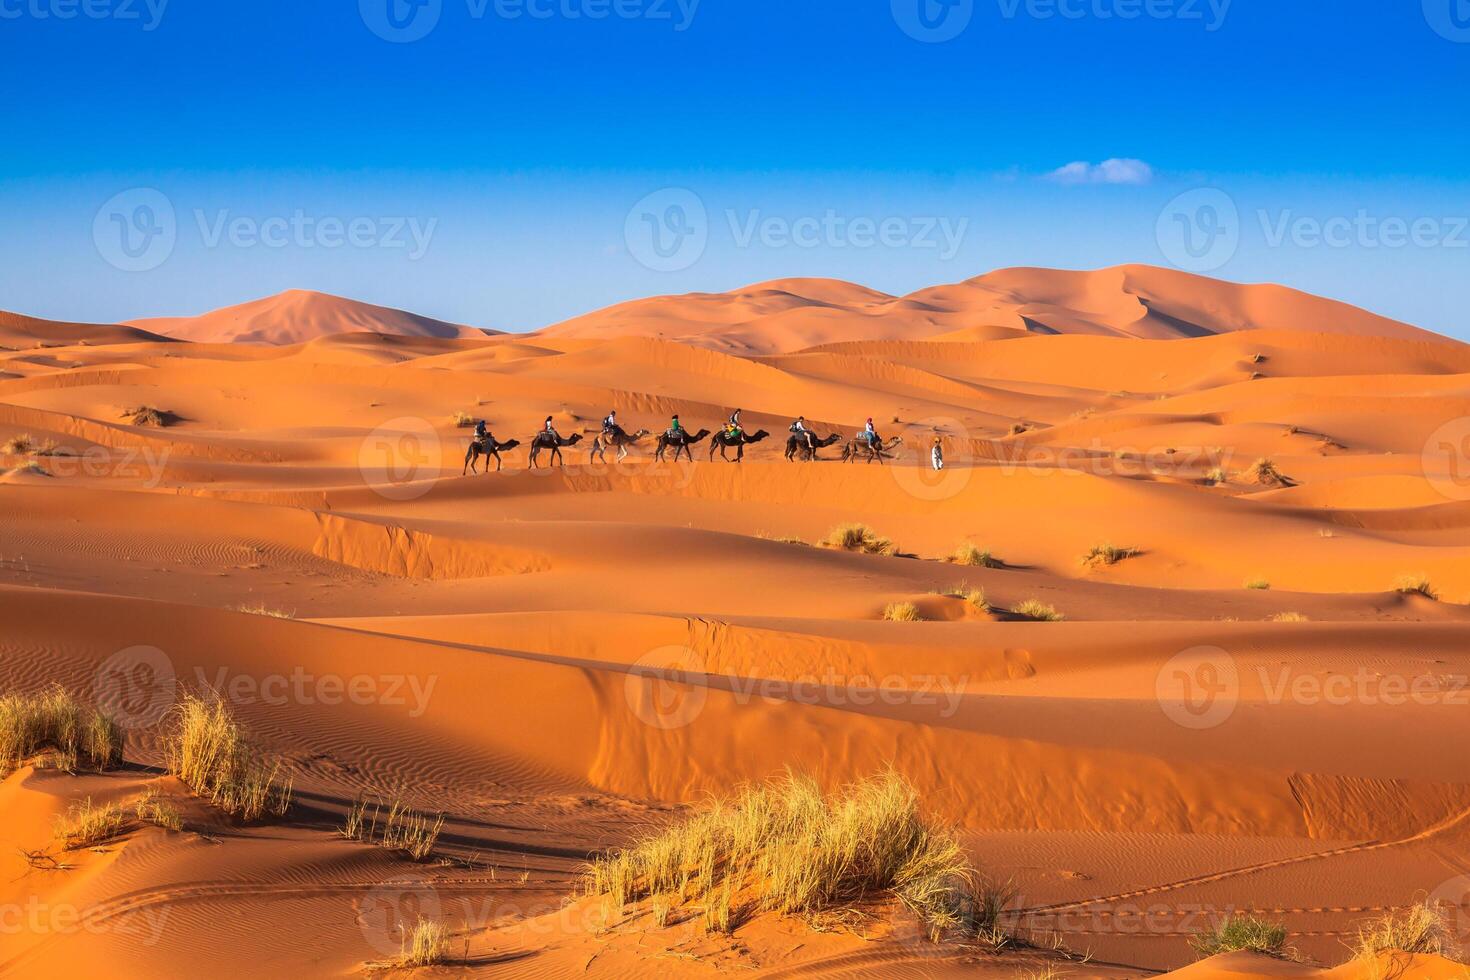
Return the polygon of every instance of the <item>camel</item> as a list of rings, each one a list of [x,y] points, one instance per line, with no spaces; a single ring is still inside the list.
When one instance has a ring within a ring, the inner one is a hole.
[[[605,463],[605,448],[612,446],[617,448],[616,460],[620,461],[629,455],[627,447],[636,444],[643,438],[651,434],[647,428],[641,429],[630,435],[619,426],[612,431],[603,433],[594,437],[589,456],[589,462],[596,460]]]
[[[723,460],[729,461],[726,452],[727,448],[734,446],[737,450],[737,455],[734,462],[740,462],[743,458],[744,446],[758,442],[768,437],[770,433],[763,429],[749,435],[742,430],[737,430],[733,436],[729,434],[729,430],[723,429],[713,435],[709,457],[712,462],[717,448]]]
[[[840,433],[834,433],[825,438],[817,438],[813,432],[812,437],[812,445],[814,449],[808,447],[806,439],[794,433],[788,437],[785,453],[785,458],[789,461],[793,461],[799,450],[804,460],[818,459],[815,450],[823,448],[834,444],[841,439]]]
[[[692,463],[691,446],[710,436],[710,430],[702,428],[692,435],[681,429],[677,437],[671,437],[671,433],[667,431],[659,436],[655,453],[655,459],[660,462],[664,460],[664,453],[671,445],[674,449],[674,458],[676,462],[681,452],[685,454]]]
[[[550,449],[552,465],[565,465],[560,448],[575,445],[581,441],[582,433],[576,433],[568,438],[555,435],[544,430],[535,434],[530,443],[529,466],[537,469],[539,453],[544,449]]]
[[[844,445],[841,458],[845,462],[852,462],[860,455],[866,455],[868,464],[876,459],[881,465],[884,458],[893,458],[891,454],[902,442],[901,437],[894,436],[886,443],[880,442],[876,451],[866,438],[859,437],[851,440]]]
[[[502,464],[500,452],[515,448],[520,445],[519,439],[500,442],[491,437],[487,437],[483,440],[472,440],[466,454],[463,475],[467,472],[477,472],[476,467],[480,455],[486,455],[486,474],[490,472],[488,467],[489,457],[494,457],[496,464],[496,472],[500,471]]]

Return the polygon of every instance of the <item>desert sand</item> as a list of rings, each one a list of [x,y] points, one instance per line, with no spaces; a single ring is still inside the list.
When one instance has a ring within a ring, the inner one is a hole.
[[[1016,268],[898,298],[845,282],[798,280],[624,304],[532,333],[499,335],[319,294],[295,292],[203,316],[90,326],[0,314],[0,693],[63,685],[116,711],[127,733],[123,768],[75,775],[32,761],[0,781],[0,976],[159,976],[355,976],[400,948],[399,925],[424,912],[449,925],[453,963],[429,975],[556,976],[1007,977],[1368,978],[1375,970],[1347,950],[1362,921],[1431,898],[1456,911],[1470,892],[1470,709],[1470,346],[1278,285],[1245,286],[1132,265],[1088,273]],[[667,826],[710,797],[794,769],[834,788],[891,766],[908,779],[991,882],[1013,882],[1011,949],[925,941],[901,908],[879,904],[839,929],[763,914],[728,935],[609,913],[578,886],[588,858]],[[236,822],[163,775],[159,729],[185,692],[219,689],[242,721],[294,770],[295,803],[285,818]],[[446,821],[432,856],[420,862],[337,833],[355,798],[396,796]],[[700,441],[691,461],[653,460],[653,437],[597,461],[588,450],[610,408],[629,431],[716,428],[738,406],[748,433],[770,432],[731,463]],[[151,786],[181,810],[182,831],[138,823],[98,847],[58,850],[52,823],[78,800],[130,801]],[[1231,911],[1283,922],[1296,962],[1234,952],[1197,962],[1189,937]],[[519,443],[496,471],[461,474],[470,435],[457,413]],[[898,445],[891,460],[842,462],[839,451],[869,416]],[[848,521],[893,541],[897,555],[864,554],[813,545]],[[787,426],[796,415],[841,438],[812,461],[786,459]],[[527,444],[548,414],[565,438],[564,464],[528,470]],[[1378,975],[1464,977],[1449,959],[1417,956],[1378,965]],[[991,567],[945,561],[964,542],[991,552]],[[919,621],[885,621],[887,607],[905,602]],[[1058,622],[1023,614],[1032,600],[1054,608]],[[1108,543],[1113,563],[1081,558]],[[928,468],[937,435],[946,468]]]

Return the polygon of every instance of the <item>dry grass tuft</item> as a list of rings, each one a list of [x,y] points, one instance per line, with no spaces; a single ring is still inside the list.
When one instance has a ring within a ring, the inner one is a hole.
[[[1434,588],[1426,576],[1420,575],[1404,575],[1399,577],[1394,588],[1396,592],[1407,595],[1417,594],[1435,601],[1439,600],[1439,593]]]
[[[599,859],[590,867],[585,883],[590,894],[610,897],[620,909],[630,902],[663,895],[677,904],[695,903],[703,906],[706,929],[727,932],[753,913],[813,914],[852,911],[885,893],[895,896],[924,920],[932,938],[969,921],[967,888],[973,874],[955,835],[923,818],[914,789],[901,777],[891,771],[849,786],[837,794],[824,795],[812,779],[789,774],[784,779],[747,788],[735,798],[714,801],[708,809],[626,850]]]
[[[1016,615],[1036,621],[1053,622],[1062,621],[1065,617],[1051,605],[1042,602],[1038,599],[1032,598],[1023,601],[1013,608],[1012,612]]]
[[[469,414],[462,411],[455,411],[451,417],[453,424],[458,428],[466,428],[474,426],[475,421]]]
[[[1243,588],[1250,590],[1269,590],[1271,586],[1270,582],[1266,579],[1257,577],[1246,580],[1243,584]]]
[[[1286,954],[1285,942],[1288,934],[1284,925],[1251,916],[1235,916],[1227,915],[1206,932],[1200,933],[1191,940],[1191,945],[1201,959],[1219,954],[1244,950],[1283,958]]]
[[[421,916],[410,933],[404,938],[399,955],[393,965],[400,968],[409,968],[438,965],[444,962],[449,949],[448,930],[442,923],[427,919]]]
[[[1443,912],[1438,906],[1425,901],[1405,909],[1389,913],[1360,925],[1355,940],[1351,945],[1355,959],[1371,964],[1370,975],[1378,975],[1378,956],[1383,953],[1397,953],[1413,955],[1435,955],[1453,958],[1460,954]]]
[[[122,808],[113,802],[97,807],[89,797],[83,801],[72,805],[65,816],[58,819],[56,826],[56,836],[68,850],[97,845],[113,839],[121,833],[126,821]]]
[[[1135,548],[1121,548],[1108,543],[1093,545],[1079,560],[1082,565],[1089,567],[1109,566],[1139,554],[1139,550]]]
[[[921,621],[922,617],[917,607],[912,602],[896,602],[887,604],[881,617],[886,621],[905,622]]]
[[[110,718],[93,708],[84,705],[71,693],[57,684],[36,694],[28,695],[10,694],[0,697],[0,775],[7,774],[38,753],[48,750],[54,753],[58,767],[73,772],[81,765],[97,769],[105,769],[121,761],[123,740],[121,731]]]
[[[971,589],[966,582],[940,591],[937,594],[963,600],[969,606],[980,612],[989,612],[991,607],[983,589]]]
[[[121,413],[121,417],[136,426],[147,427],[165,427],[177,421],[177,416],[172,412],[144,404],[136,407],[125,408]]]
[[[292,776],[283,762],[267,755],[251,741],[221,700],[207,701],[189,694],[174,711],[173,723],[164,740],[168,770],[198,794],[226,813],[252,821],[267,813],[283,815],[289,806],[292,789]]]
[[[1270,617],[1270,621],[1281,623],[1300,623],[1309,622],[1309,618],[1305,615],[1298,612],[1283,612]]]
[[[1219,485],[1228,483],[1228,475],[1224,469],[1218,466],[1210,469],[1206,474],[1205,479],[1212,484]]]
[[[890,539],[879,536],[868,526],[858,523],[850,523],[837,526],[825,538],[817,543],[822,547],[880,555],[891,556],[897,553],[897,547]]]
[[[243,613],[282,619],[295,619],[294,611],[290,612],[267,606],[262,603],[258,602],[250,604],[239,604],[234,607],[235,611]]]
[[[401,798],[395,797],[385,810],[382,804],[361,798],[355,801],[340,832],[345,838],[376,844],[387,849],[405,851],[416,860],[422,860],[429,855],[441,832],[445,819],[442,813],[432,816],[416,811],[403,804]]]
[[[133,805],[136,818],[142,822],[151,823],[175,831],[183,830],[182,817],[176,808],[170,803],[161,798],[156,788],[149,788]]]
[[[990,551],[979,547],[970,541],[966,541],[961,543],[947,559],[951,563],[967,566],[991,568],[998,568],[1003,566],[1002,562],[994,557]]]
[[[30,434],[13,436],[0,446],[0,454],[9,455],[26,455],[33,451],[35,445]]]
[[[1271,459],[1262,457],[1242,474],[1244,481],[1270,487],[1286,487],[1295,485],[1291,479],[1282,474]]]

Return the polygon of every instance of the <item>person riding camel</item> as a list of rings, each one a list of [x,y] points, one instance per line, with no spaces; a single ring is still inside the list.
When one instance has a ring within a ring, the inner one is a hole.
[[[685,434],[685,429],[683,431],[678,414],[674,414],[671,419],[671,423],[667,433],[671,438],[681,436]]]
[[[486,423],[484,419],[478,419],[474,429],[474,441],[480,444],[484,445],[489,435]]]
[[[608,415],[602,420],[602,431],[605,436],[613,436],[622,432],[616,420],[616,410],[610,410]]]
[[[561,438],[554,426],[552,416],[547,416],[544,423],[544,432],[548,434],[560,444]]]
[[[743,409],[737,408],[731,415],[727,424],[727,434],[729,438],[734,439],[741,431],[741,427],[740,416]]]
[[[790,426],[790,431],[801,439],[805,441],[807,448],[812,452],[816,451],[814,434],[806,426],[806,421],[804,416],[799,416],[797,420]]]
[[[872,417],[868,417],[866,423],[863,435],[870,447],[875,448],[878,446],[879,442]]]

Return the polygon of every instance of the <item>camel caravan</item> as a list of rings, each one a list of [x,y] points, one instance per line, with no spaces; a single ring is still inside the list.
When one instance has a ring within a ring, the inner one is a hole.
[[[739,463],[743,460],[745,447],[769,438],[771,433],[764,429],[747,433],[740,421],[741,410],[737,409],[717,432],[704,428],[691,433],[675,414],[668,428],[653,438],[653,460],[663,463],[671,450],[673,462],[682,456],[693,463],[693,447],[709,440],[708,460],[713,461],[717,452],[724,461]],[[840,460],[848,463],[862,458],[868,463],[892,460],[903,439],[896,436],[885,442],[878,434],[870,417],[859,434],[846,441],[838,431],[822,437],[809,427],[804,417],[799,417],[790,424],[784,455],[787,461],[818,461],[820,450],[842,443]],[[615,461],[621,462],[653,432],[643,427],[629,434],[618,422],[614,410],[603,421],[601,430],[592,440],[587,462],[606,462],[606,450],[615,449]],[[485,473],[490,473],[489,461],[493,457],[497,473],[503,468],[502,453],[521,445],[520,440],[499,441],[488,431],[484,419],[475,423],[475,434],[467,450],[462,475],[477,473],[480,459],[485,456]],[[542,453],[547,453],[547,465],[566,466],[562,450],[576,445],[584,439],[581,432],[565,438],[558,433],[551,416],[546,417],[542,428],[529,441],[529,468],[540,469]]]

